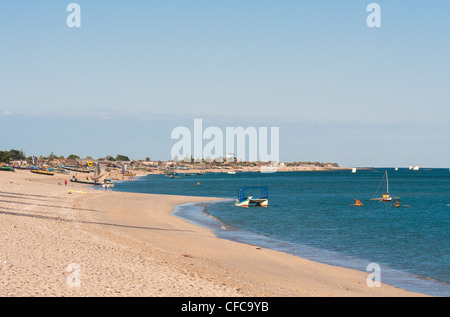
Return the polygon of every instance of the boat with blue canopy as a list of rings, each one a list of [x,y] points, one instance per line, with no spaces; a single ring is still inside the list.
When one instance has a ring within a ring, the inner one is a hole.
[[[268,192],[268,186],[262,186],[260,187],[243,187],[238,189],[238,197],[236,201],[235,205],[241,207],[248,207],[253,206],[268,207],[268,201],[269,197]],[[254,196],[246,195],[249,190]]]

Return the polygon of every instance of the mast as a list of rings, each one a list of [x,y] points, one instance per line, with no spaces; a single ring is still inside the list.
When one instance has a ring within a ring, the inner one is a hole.
[[[388,176],[387,171],[385,171],[387,183],[387,192],[385,193],[389,194],[389,189]]]

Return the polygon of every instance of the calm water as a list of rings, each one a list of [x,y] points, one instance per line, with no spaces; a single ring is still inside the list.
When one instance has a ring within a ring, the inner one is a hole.
[[[224,202],[209,204],[190,204],[176,209],[176,214],[198,224],[214,228],[218,236],[282,251],[320,262],[366,271],[367,265],[374,262],[381,266],[381,281],[400,287],[437,296],[450,296],[449,264],[450,174],[449,169],[437,169],[413,171],[406,169],[372,169],[358,171],[354,174],[349,171],[317,172],[280,172],[271,174],[249,173],[180,176],[172,179],[164,175],[150,175],[136,180],[117,183],[114,190],[135,192],[231,198]],[[269,186],[269,208],[242,208],[234,206],[238,188],[245,186]],[[369,200],[381,196],[386,187],[386,182],[381,180],[388,170],[390,195],[399,198],[404,207],[396,208],[390,203]],[[359,207],[353,206],[356,198],[366,205]],[[202,186],[195,186],[199,181]]]

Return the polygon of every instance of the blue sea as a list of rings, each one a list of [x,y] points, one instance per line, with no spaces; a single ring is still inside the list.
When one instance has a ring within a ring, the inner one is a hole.
[[[238,172],[234,175],[223,173],[209,173],[186,176],[179,173],[174,179],[163,175],[150,175],[130,181],[116,182],[115,191],[228,198],[222,202],[189,204],[178,206],[173,214],[200,225],[212,228],[218,237],[278,250],[315,261],[365,271],[369,276],[368,264],[377,263],[381,269],[381,282],[409,290],[436,296],[450,296],[450,264],[449,249],[450,233],[449,227],[450,215],[450,169],[422,169],[415,171],[407,169],[379,168],[358,169],[356,173],[349,171],[291,172],[263,173],[251,172]],[[235,207],[238,188],[246,186],[267,186],[269,190],[269,207]],[[381,197],[386,188],[386,170],[389,180],[389,191],[392,197],[400,197],[401,207],[396,209],[392,203],[370,200]],[[359,199],[365,206],[354,206],[355,199]]]

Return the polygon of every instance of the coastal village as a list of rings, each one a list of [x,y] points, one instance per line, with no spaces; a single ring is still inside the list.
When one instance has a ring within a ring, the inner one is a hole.
[[[250,162],[237,159],[232,153],[228,154],[222,160],[203,160],[198,162],[192,159],[189,162],[168,160],[170,161],[152,160],[150,158],[134,160],[125,155],[117,155],[115,158],[111,156],[95,159],[89,156],[82,158],[72,154],[67,157],[53,155],[53,153],[46,157],[40,156],[31,156],[25,157],[21,151],[15,150],[8,151],[0,151],[0,158],[1,170],[8,170],[13,171],[17,169],[47,171],[49,176],[56,173],[67,174],[71,172],[90,172],[95,173],[95,166],[100,165],[103,171],[107,172],[109,180],[122,180],[126,178],[151,174],[166,174],[170,175],[179,174],[192,175],[192,174],[215,173],[259,172],[286,171],[318,171],[342,169],[337,163],[305,162],[283,162],[279,163],[271,162]]]

